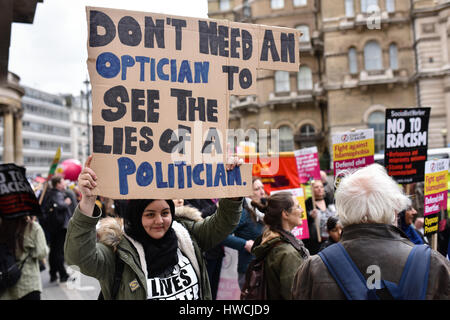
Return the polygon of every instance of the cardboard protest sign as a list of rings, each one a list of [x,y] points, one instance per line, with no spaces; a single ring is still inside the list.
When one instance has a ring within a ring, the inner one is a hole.
[[[14,218],[26,215],[38,215],[41,213],[39,204],[34,192],[25,175],[26,170],[23,168],[11,163],[12,164],[0,164],[0,217],[8,219],[9,218]]]
[[[440,221],[444,228],[447,215],[447,184],[449,165],[449,159],[441,159],[439,160],[434,160],[426,161],[425,166],[424,195],[424,234],[427,235],[438,232]]]
[[[245,165],[227,172],[225,166],[227,155],[226,143],[230,95],[256,94],[256,70],[260,68],[276,70],[298,71],[299,66],[298,31],[286,28],[238,23],[223,20],[201,19],[132,11],[87,7],[88,39],[88,68],[92,85],[93,155],[92,167],[99,178],[95,193],[114,198],[204,198],[241,196],[251,194],[251,165]]]
[[[292,193],[292,195],[296,197],[300,205],[303,210],[302,217],[302,223],[300,226],[296,226],[291,232],[297,239],[308,239],[309,237],[309,232],[307,218],[304,189],[301,187],[299,188],[291,189],[287,189],[276,191],[272,191],[269,195],[275,194],[281,192],[288,192]]]
[[[386,109],[385,159],[384,161],[387,173],[400,184],[406,184],[423,181],[424,179],[424,166],[427,159],[428,137],[428,127],[430,112],[430,108],[416,108],[412,109]]]
[[[297,168],[299,179],[301,184],[305,184],[312,179],[313,180],[321,180],[320,171],[320,167],[317,147],[313,146],[315,147],[306,148],[294,151],[294,153],[297,163]]]
[[[335,183],[336,187],[338,185],[340,180],[343,176],[356,170],[374,163],[374,133],[373,129],[365,129],[363,130],[359,130],[335,134],[332,136],[333,150],[333,156]]]

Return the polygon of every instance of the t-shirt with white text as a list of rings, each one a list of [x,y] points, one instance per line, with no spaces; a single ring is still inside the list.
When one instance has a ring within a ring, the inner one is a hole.
[[[165,275],[162,277],[156,277],[147,279],[147,284],[148,294],[147,299],[160,300],[195,300],[199,299],[199,287],[198,278],[189,259],[185,256],[178,247],[177,253],[178,257],[178,264],[174,266],[173,270],[169,275]]]

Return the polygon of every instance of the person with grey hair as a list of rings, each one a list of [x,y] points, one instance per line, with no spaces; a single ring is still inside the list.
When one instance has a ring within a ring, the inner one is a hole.
[[[426,246],[415,246],[400,229],[396,227],[396,215],[412,203],[395,181],[388,175],[383,167],[377,164],[373,164],[358,170],[342,179],[335,193],[337,212],[338,217],[344,228],[340,242],[332,245],[316,255],[310,257],[297,271],[292,290],[292,299],[394,299],[400,297],[396,288],[403,287],[404,281],[400,282],[403,273],[412,275],[410,283],[414,282],[414,278],[422,277],[420,289],[412,292],[419,299],[449,299],[449,286],[450,264],[442,255]],[[410,253],[421,251],[416,247],[421,247],[427,254],[427,259],[421,259],[425,270],[421,275],[412,267],[413,272],[409,273],[405,265],[410,262]],[[342,270],[341,266],[345,266],[345,271],[359,272],[360,278],[359,290],[363,292],[359,295],[355,295],[345,286],[351,277],[343,280],[339,276]],[[334,247],[344,252],[345,262],[341,265],[329,257],[330,249]]]

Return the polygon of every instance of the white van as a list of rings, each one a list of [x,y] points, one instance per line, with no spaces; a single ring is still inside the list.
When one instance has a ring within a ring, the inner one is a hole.
[[[427,156],[427,160],[450,158],[450,148],[437,148],[433,149],[428,149]],[[379,153],[374,155],[374,159],[376,163],[378,163],[383,166],[384,166],[384,153]]]

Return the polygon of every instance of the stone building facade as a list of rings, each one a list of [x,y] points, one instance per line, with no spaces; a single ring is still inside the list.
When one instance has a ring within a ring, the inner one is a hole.
[[[317,144],[324,161],[331,152],[331,134],[353,129],[374,128],[376,152],[384,152],[384,113],[386,108],[428,106],[432,107],[430,126],[429,148],[443,147],[443,134],[448,126],[450,114],[448,100],[450,95],[448,74],[450,49],[448,40],[449,28],[449,2],[444,0],[433,1],[419,0],[406,1],[394,0],[232,0],[209,0],[209,18],[297,28],[304,33],[300,41],[301,66],[299,72],[287,75],[280,72],[261,70],[258,75],[258,95],[254,97],[233,97],[230,109],[230,128],[271,128],[280,130],[282,152]],[[434,32],[424,35],[416,30],[422,28],[428,28]],[[429,20],[429,27],[421,26]]]
[[[295,28],[301,30],[303,34],[300,40],[301,67],[299,72],[294,72],[258,70],[258,94],[254,96],[231,98],[229,128],[234,129],[241,128],[245,130],[250,129],[278,129],[280,138],[280,151],[291,151],[308,146],[317,145],[321,153],[327,152],[327,140],[328,126],[326,92],[324,91],[322,77],[324,73],[323,58],[324,48],[319,19],[319,9],[315,1],[257,1],[213,1],[209,0],[209,17],[216,19],[227,19],[241,22]]]
[[[429,141],[430,147],[438,147],[449,146],[450,140],[448,137],[447,131],[450,126],[450,1],[446,0],[430,1],[432,0],[416,0],[413,4],[413,11],[415,43],[417,58],[417,74],[416,74],[418,98],[422,106],[432,106],[430,121],[430,132]]]
[[[375,152],[382,152],[384,148],[384,128],[385,108],[391,108],[412,107],[417,105],[415,86],[415,62],[414,43],[409,1],[381,0],[376,1],[323,0],[321,9],[323,34],[325,46],[324,61],[326,71],[324,85],[327,94],[330,134],[355,129],[374,128],[375,138]]]

